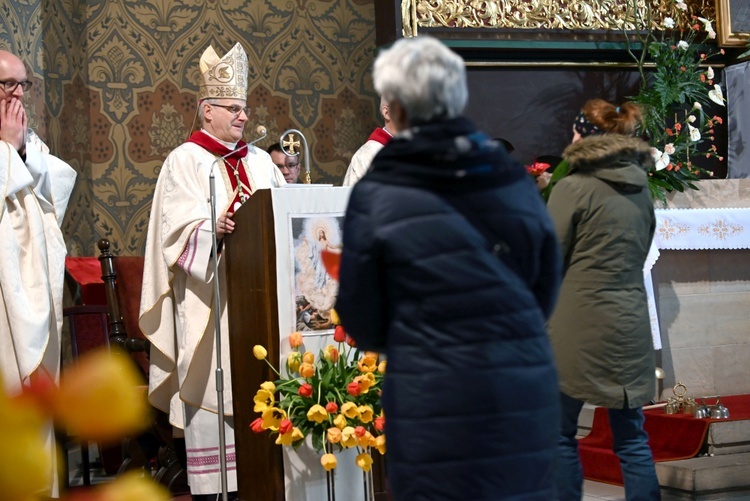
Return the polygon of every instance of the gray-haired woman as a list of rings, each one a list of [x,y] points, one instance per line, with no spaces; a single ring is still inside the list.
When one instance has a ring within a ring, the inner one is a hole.
[[[375,157],[371,170],[354,186],[346,214],[337,309],[347,330],[361,348],[386,352],[389,362],[382,396],[386,419],[388,483],[395,501],[443,500],[488,501],[516,499],[548,501],[555,498],[555,465],[559,413],[556,375],[544,324],[554,305],[560,278],[560,258],[551,222],[534,183],[523,166],[509,157],[503,147],[461,116],[468,96],[463,60],[434,38],[401,39],[375,61],[374,81],[377,92],[388,101],[391,117],[399,132]]]

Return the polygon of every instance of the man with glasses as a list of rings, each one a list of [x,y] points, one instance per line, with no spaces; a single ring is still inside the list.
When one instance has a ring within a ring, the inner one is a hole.
[[[49,154],[49,149],[28,126],[28,117],[23,101],[25,94],[31,86],[24,63],[12,53],[0,49],[0,191],[4,196],[0,219],[0,376],[5,392],[15,394],[39,376],[57,381],[59,374],[63,284],[66,249],[60,227],[76,177],[75,171],[63,161]],[[57,495],[54,479],[49,487],[49,495]],[[53,433],[50,425],[49,446],[53,446]],[[55,479],[54,466],[48,478]]]
[[[299,182],[298,178],[300,173],[300,155],[289,156],[284,153],[280,144],[279,143],[275,143],[266,150],[270,155],[273,162],[282,174],[286,182],[292,184]]]
[[[232,393],[225,286],[226,260],[219,258],[217,278],[213,276],[211,208],[206,202],[210,195],[210,173],[214,172],[216,191],[216,231],[219,242],[236,228],[232,215],[256,190],[286,185],[285,180],[266,152],[241,140],[248,117],[246,103],[248,66],[246,54],[239,42],[221,59],[211,46],[200,57],[201,82],[197,111],[201,128],[167,156],[159,175],[152,204],[144,264],[144,274],[139,325],[152,344],[150,355],[149,399],[154,406],[169,413],[172,424],[184,432],[187,453],[188,479],[193,499],[216,499],[216,494],[221,492],[220,445],[216,383],[215,324],[212,314],[220,312],[225,420],[228,491],[237,491]],[[221,292],[219,308],[211,308],[215,279]]]

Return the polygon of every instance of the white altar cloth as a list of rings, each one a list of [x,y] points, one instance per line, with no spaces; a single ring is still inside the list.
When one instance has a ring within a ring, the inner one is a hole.
[[[654,238],[644,266],[644,277],[648,299],[654,348],[662,349],[660,330],[651,275],[651,271],[660,254],[658,249],[681,250],[711,250],[734,249],[750,249],[750,208],[714,208],[708,209],[701,208],[697,209],[656,209],[656,228]]]

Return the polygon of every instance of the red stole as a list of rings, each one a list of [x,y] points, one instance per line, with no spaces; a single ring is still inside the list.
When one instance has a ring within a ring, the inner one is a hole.
[[[387,131],[380,127],[374,130],[369,137],[368,140],[372,140],[378,142],[383,145],[388,143],[392,137]]]
[[[242,203],[239,197],[239,192],[235,172],[237,168],[240,180],[248,189],[244,190],[246,197],[250,197],[250,183],[246,172],[242,165],[241,161],[247,154],[247,150],[246,143],[240,139],[234,152],[204,132],[199,130],[192,133],[186,142],[191,142],[196,144],[213,154],[220,157],[232,153],[224,159],[224,168],[226,169],[233,191],[238,191],[230,206],[230,211],[233,212],[238,203]]]

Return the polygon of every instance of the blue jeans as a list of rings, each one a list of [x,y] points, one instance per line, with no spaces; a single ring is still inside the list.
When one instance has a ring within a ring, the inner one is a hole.
[[[657,501],[661,499],[659,483],[656,476],[652,454],[648,442],[648,434],[643,430],[644,416],[641,408],[634,409],[608,409],[608,413],[613,437],[613,450],[619,458],[627,501]],[[580,501],[582,496],[583,474],[578,449],[578,441],[576,437],[579,415],[584,403],[560,392],[561,402],[561,432],[559,440],[558,483],[559,501]]]

